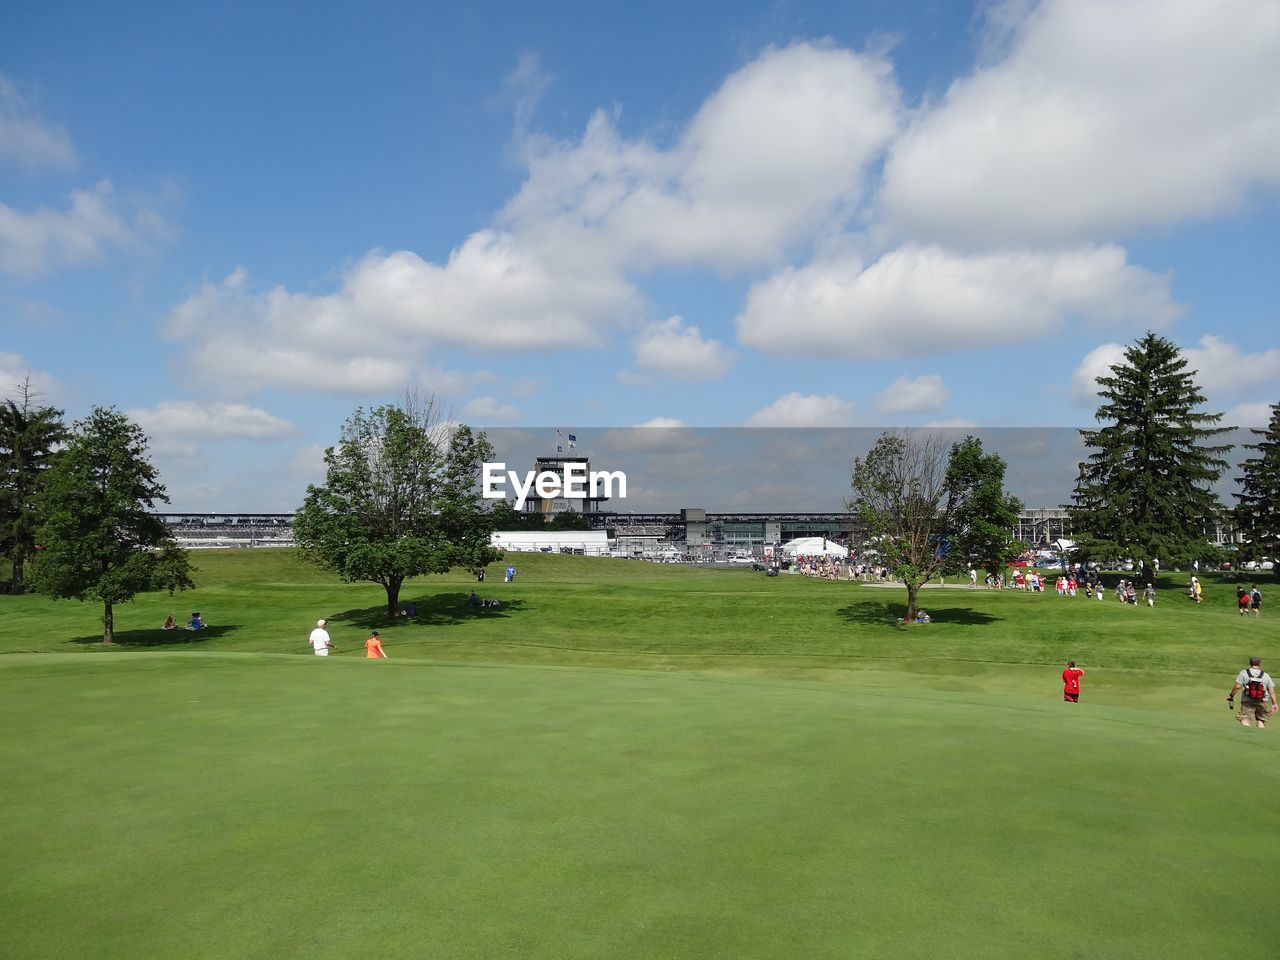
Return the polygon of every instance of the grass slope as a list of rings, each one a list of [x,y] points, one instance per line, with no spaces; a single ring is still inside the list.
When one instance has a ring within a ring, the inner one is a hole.
[[[1241,620],[1233,610],[1234,585],[1210,581],[1204,606],[1191,605],[1169,579],[1156,609],[983,590],[928,591],[924,602],[936,621],[925,628],[896,626],[901,591],[786,577],[562,557],[520,557],[516,584],[491,576],[480,592],[504,600],[499,611],[473,609],[464,600],[475,582],[460,575],[419,580],[405,589],[420,616],[386,625],[378,587],[338,584],[280,551],[198,555],[198,591],[176,598],[148,594],[117,611],[122,647],[103,651],[93,606],[0,596],[0,851],[0,956],[19,958],[771,957],[1205,958],[1242,937],[1274,942],[1264,882],[1280,851],[1276,730],[1240,730],[1221,700],[1245,655],[1280,656],[1273,619]],[[1063,705],[1057,673],[1069,655],[1088,668],[1082,705]],[[305,635],[322,614],[345,652],[325,660],[306,655]],[[199,635],[158,631],[164,613],[200,609],[215,627]],[[356,651],[370,627],[382,628],[393,660],[366,662]]]
[[[703,677],[593,669],[144,654],[129,659],[13,657],[0,670],[0,725],[29,732],[0,741],[6,919],[0,930],[0,956],[51,957],[725,957],[1155,957],[1200,960],[1259,924],[1265,878],[1279,851],[1280,809],[1267,800],[1280,786],[1275,736],[1118,707],[1022,704],[989,694],[892,694],[851,684]]]
[[[1209,581],[1203,606],[1186,600],[1179,575],[1165,577],[1156,609],[1011,591],[926,590],[923,601],[935,621],[924,628],[898,626],[904,591],[786,576],[770,580],[748,570],[727,571],[587,558],[521,555],[516,583],[504,584],[497,564],[483,585],[461,574],[412,580],[401,594],[418,605],[418,617],[387,622],[384,594],[375,584],[341,584],[284,551],[261,550],[198,554],[197,590],[171,597],[152,593],[116,609],[117,637],[122,647],[307,654],[306,637],[316,618],[325,616],[344,656],[359,655],[368,629],[380,629],[392,657],[714,670],[763,675],[817,676],[829,671],[931,670],[960,680],[977,675],[1008,677],[1004,664],[1057,667],[1069,657],[1094,670],[1088,681],[1100,693],[1108,671],[1127,670],[1140,679],[1156,673],[1158,684],[1221,683],[1250,653],[1280,659],[1278,621],[1237,616],[1233,584]],[[0,653],[100,649],[100,610],[91,604],[26,597],[0,597]],[[199,608],[212,627],[198,634],[158,630],[166,613],[182,614]],[[472,588],[505,604],[497,610],[472,608],[465,599]]]

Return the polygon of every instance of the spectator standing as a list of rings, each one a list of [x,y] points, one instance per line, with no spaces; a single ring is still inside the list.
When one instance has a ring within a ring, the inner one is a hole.
[[[1251,599],[1249,593],[1242,587],[1237,587],[1237,602],[1239,615],[1243,617],[1250,611]]]
[[[1076,667],[1075,660],[1070,660],[1062,674],[1064,689],[1064,702],[1079,702],[1081,690],[1081,680],[1084,675],[1084,671]]]
[[[335,648],[326,629],[326,620],[319,619],[309,637],[309,642],[316,656],[328,656],[330,650]]]
[[[1146,602],[1149,607],[1154,607],[1155,599],[1155,592],[1153,583],[1149,582],[1145,586],[1143,595]]]
[[[1227,698],[1228,705],[1234,705],[1234,697],[1237,691],[1243,691],[1239,711],[1236,716],[1242,726],[1249,726],[1251,717],[1259,729],[1264,728],[1271,714],[1277,710],[1274,680],[1261,667],[1261,657],[1250,657],[1250,667],[1240,671]]]
[[[389,658],[382,646],[379,632],[375,630],[365,642],[367,654],[367,658],[382,659]]]

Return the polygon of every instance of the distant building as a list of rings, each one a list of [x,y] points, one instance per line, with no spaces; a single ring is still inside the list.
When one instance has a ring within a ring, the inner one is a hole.
[[[601,491],[592,491],[584,479],[583,486],[588,496],[579,497],[559,496],[551,498],[541,498],[531,489],[524,505],[524,513],[541,513],[548,517],[571,511],[586,515],[601,513],[601,505],[609,501],[609,497],[591,495]],[[562,490],[566,485],[565,479],[566,467],[572,464],[581,468],[574,472],[585,479],[592,473],[589,457],[556,455],[536,458],[533,466],[534,476],[549,472],[560,478]]]

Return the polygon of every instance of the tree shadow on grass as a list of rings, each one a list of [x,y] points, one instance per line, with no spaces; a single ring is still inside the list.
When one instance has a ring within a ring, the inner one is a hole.
[[[184,629],[164,630],[158,628],[137,630],[114,631],[114,646],[143,648],[156,647],[183,647],[196,645],[210,639],[226,636],[238,628],[234,625],[210,625],[199,631],[192,631]],[[81,645],[102,644],[102,633],[92,636],[70,638],[67,642]]]
[[[437,594],[419,598],[400,598],[400,608],[417,608],[414,616],[398,616],[393,622],[389,621],[385,604],[367,608],[349,610],[333,614],[327,618],[331,624],[347,625],[366,630],[383,629],[400,624],[410,624],[430,626],[454,626],[474,620],[505,619],[524,608],[524,601],[519,599],[502,600],[500,606],[488,607],[469,603],[469,594],[460,592]]]
[[[876,600],[867,599],[841,608],[836,612],[847,622],[869,625],[899,625],[906,612],[906,601]],[[1002,619],[980,611],[961,607],[937,607],[923,606],[928,612],[933,623],[948,623],[966,626],[977,626],[988,625]]]

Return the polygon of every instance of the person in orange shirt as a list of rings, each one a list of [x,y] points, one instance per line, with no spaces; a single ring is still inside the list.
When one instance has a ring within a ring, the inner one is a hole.
[[[372,631],[371,635],[365,642],[367,653],[367,658],[389,658],[381,644],[379,631]]]

